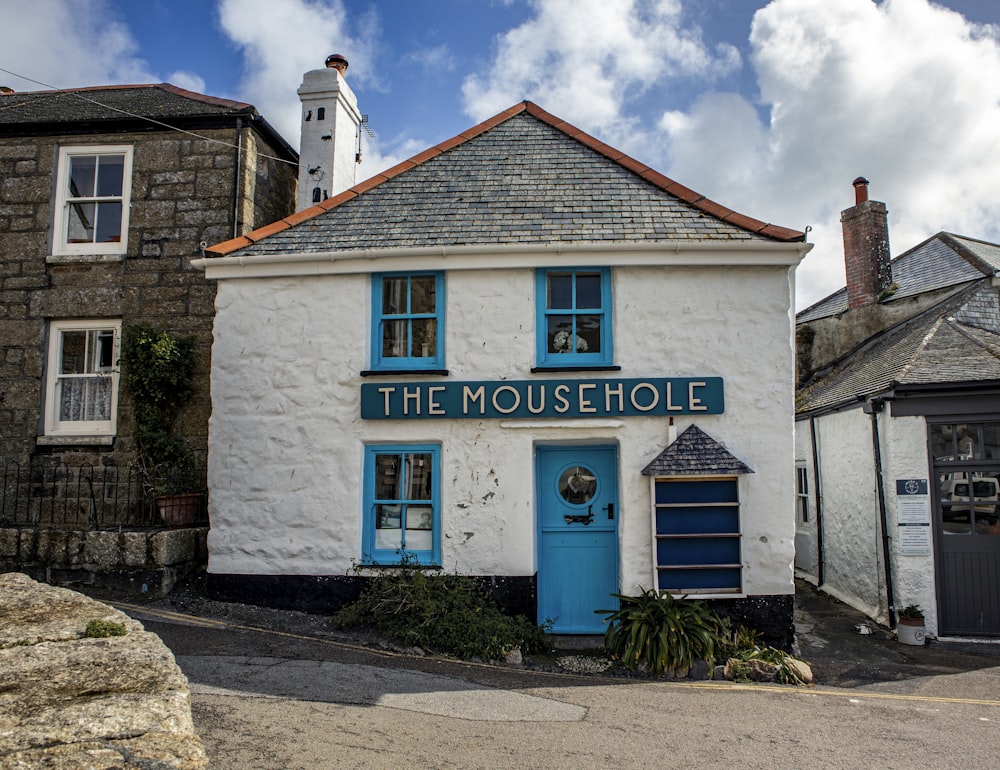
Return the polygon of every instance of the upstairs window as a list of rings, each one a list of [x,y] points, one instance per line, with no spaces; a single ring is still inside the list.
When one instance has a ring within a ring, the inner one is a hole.
[[[82,320],[78,321],[53,321],[50,330],[45,420],[45,435],[113,435],[115,431],[118,394],[118,376],[115,365],[118,355],[121,326],[119,321]]]
[[[440,565],[439,447],[435,445],[385,445],[365,447],[363,546],[363,562],[370,564],[394,564],[412,558],[422,565]]]
[[[536,362],[538,367],[561,368],[566,367],[579,368],[609,366],[613,364],[612,344],[610,272],[608,268],[560,269],[539,270],[536,275],[537,322],[537,349]]]
[[[61,148],[59,158],[53,244],[53,252],[57,254],[122,254],[126,251],[132,160],[132,148],[128,146],[83,146]]]
[[[376,274],[373,278],[372,306],[373,310],[373,370],[438,370],[444,367],[444,282],[443,272],[403,274]]]

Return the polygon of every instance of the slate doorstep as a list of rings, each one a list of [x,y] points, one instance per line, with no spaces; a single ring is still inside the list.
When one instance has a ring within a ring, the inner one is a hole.
[[[95,770],[167,768],[198,770],[209,766],[205,750],[192,725],[188,682],[159,638],[119,611],[70,590],[41,584],[20,573],[4,573],[0,575],[0,767],[12,770],[42,768],[65,770],[87,767]],[[126,635],[103,638],[82,638],[89,621],[104,620],[125,625]]]

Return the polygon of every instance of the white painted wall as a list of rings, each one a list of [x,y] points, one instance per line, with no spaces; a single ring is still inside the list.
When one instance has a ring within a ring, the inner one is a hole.
[[[470,574],[529,575],[535,572],[534,447],[541,443],[618,443],[620,467],[621,588],[629,594],[652,584],[649,482],[639,471],[668,444],[666,418],[634,417],[615,420],[475,420],[361,421],[358,409],[362,370],[368,369],[370,279],[365,274],[219,280],[212,374],[213,412],[210,425],[210,573],[307,575],[344,574],[360,557],[363,445],[368,442],[440,442],[442,446],[443,567]],[[741,478],[744,578],[747,594],[791,594],[794,532],[792,307],[788,265],[764,267],[618,267],[613,270],[615,359],[622,369],[609,377],[720,376],[725,380],[726,413],[696,419],[698,425],[756,471]],[[451,380],[539,379],[530,372],[534,359],[534,273],[532,269],[454,270],[446,273],[446,360]],[[678,432],[691,421],[680,417]]]
[[[871,419],[860,407],[816,418],[823,502],[824,590],[886,625],[889,618],[875,472]],[[878,421],[889,538],[894,600],[897,608],[916,603],[924,609],[928,634],[937,634],[934,561],[933,554],[915,556],[899,554],[895,479],[929,478],[926,424],[922,417],[893,417],[885,410],[878,414]],[[796,565],[809,580],[817,581],[815,528],[798,527]],[[796,459],[809,458],[811,452],[809,423],[801,420],[796,426]]]

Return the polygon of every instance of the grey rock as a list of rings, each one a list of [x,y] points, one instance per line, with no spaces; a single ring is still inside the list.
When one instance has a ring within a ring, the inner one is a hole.
[[[113,608],[66,589],[40,584],[19,573],[0,574],[0,754],[6,768],[112,768],[166,767],[193,770],[207,767],[206,753],[192,726],[189,685],[170,653],[157,636],[145,631],[141,624]],[[126,635],[105,638],[82,638],[89,621],[104,620],[124,624]]]
[[[523,665],[523,657],[520,648],[514,648],[507,653],[504,660],[505,663],[511,665]]]
[[[707,661],[701,659],[693,661],[688,673],[688,678],[695,680],[706,680],[710,678],[712,670]]]

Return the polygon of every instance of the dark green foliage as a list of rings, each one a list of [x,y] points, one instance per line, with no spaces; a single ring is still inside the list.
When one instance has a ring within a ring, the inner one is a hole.
[[[114,636],[123,636],[127,634],[127,629],[125,624],[112,621],[102,620],[93,620],[88,623],[84,633],[84,638],[104,638]]]
[[[190,451],[185,441],[173,432],[181,409],[192,398],[195,369],[194,340],[190,337],[179,338],[162,329],[145,324],[124,327],[121,355],[119,363],[123,388],[132,396],[134,412],[134,434],[141,463],[150,476],[170,474],[191,464]],[[173,492],[184,490],[158,490]]]
[[[724,642],[724,622],[701,601],[677,598],[650,589],[638,596],[612,595],[620,601],[619,610],[599,610],[597,613],[606,615],[605,649],[608,654],[630,671],[644,665],[653,676],[660,676],[667,670],[684,671],[698,658],[713,662],[715,649]]]
[[[918,605],[912,604],[901,608],[898,612],[898,617],[900,618],[921,619],[925,617],[923,611]]]
[[[517,647],[525,654],[548,650],[545,629],[535,626],[522,616],[510,617],[500,612],[490,596],[480,589],[473,578],[451,574],[430,574],[408,564],[374,577],[357,601],[340,609],[333,618],[337,627],[373,626],[384,636],[402,644],[417,646],[466,659],[477,657],[488,660],[500,660]]]

